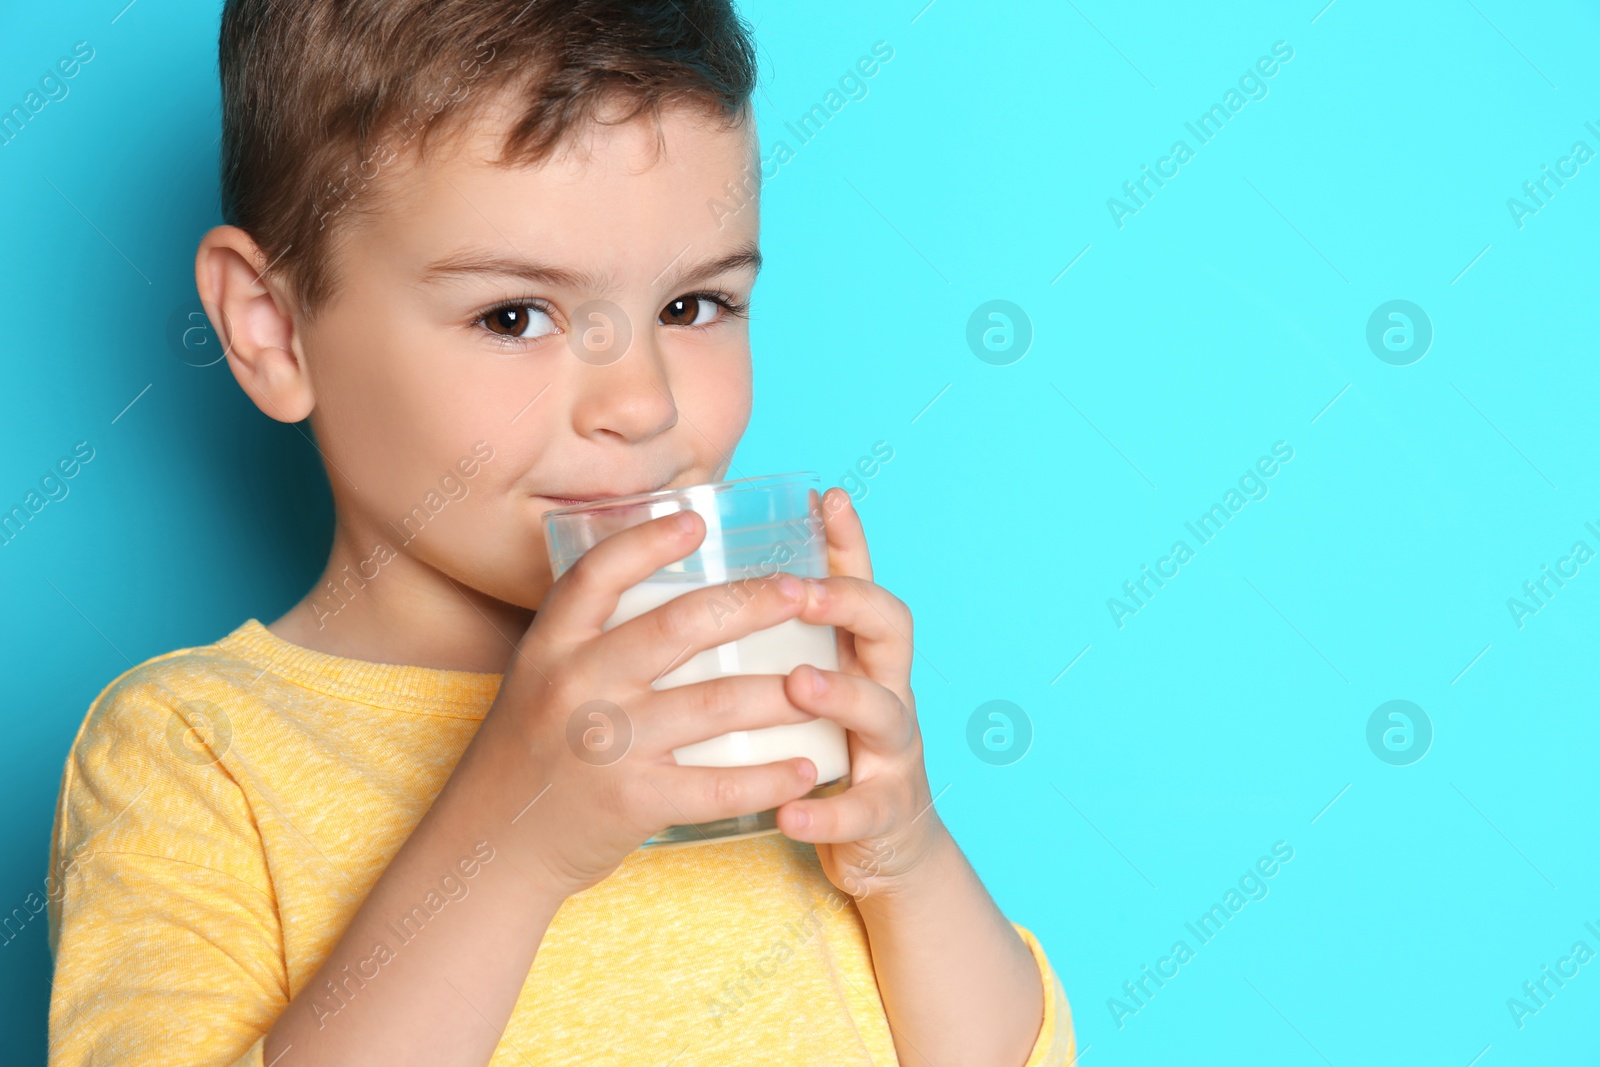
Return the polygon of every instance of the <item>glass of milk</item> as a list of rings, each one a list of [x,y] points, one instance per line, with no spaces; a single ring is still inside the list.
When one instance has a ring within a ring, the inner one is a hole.
[[[607,536],[658,517],[690,510],[702,516],[707,532],[698,549],[623,593],[616,610],[602,627],[607,630],[686,593],[710,586],[725,587],[707,609],[721,624],[733,618],[761,585],[781,572],[814,579],[828,576],[819,476],[807,471],[686,487],[602,500],[543,513],[552,571],[557,578],[587,550]],[[672,750],[677,764],[689,766],[746,766],[804,756],[816,765],[818,785],[807,796],[824,798],[850,786],[847,733],[838,723],[819,718],[812,721],[731,732]],[[659,690],[727,675],[785,674],[801,664],[838,670],[835,629],[791,619],[675,661],[651,684]],[[644,842],[645,847],[688,844],[776,832],[776,808],[710,823],[674,825]]]

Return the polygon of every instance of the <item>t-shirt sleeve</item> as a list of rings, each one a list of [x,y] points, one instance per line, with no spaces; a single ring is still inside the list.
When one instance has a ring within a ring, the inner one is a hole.
[[[1054,973],[1041,944],[1029,930],[1016,923],[1012,923],[1031,951],[1039,968],[1044,991],[1044,1017],[1034,1048],[1023,1067],[1068,1067],[1076,1062],[1075,1039],[1069,1006],[1059,980]]]
[[[121,676],[96,698],[68,757],[55,816],[47,897],[54,972],[49,1014],[49,1065],[64,1067],[104,1063],[157,1063],[203,1067],[262,1064],[262,1038],[289,1001],[280,923],[260,836],[248,802],[228,766],[238,764],[226,712],[205,700],[175,696],[189,691],[172,670],[146,664]]]

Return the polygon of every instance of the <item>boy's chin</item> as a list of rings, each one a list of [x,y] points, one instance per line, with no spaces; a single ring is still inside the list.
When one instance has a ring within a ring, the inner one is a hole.
[[[499,610],[508,611],[519,611],[531,614],[535,612],[543,601],[550,588],[550,583],[547,578],[544,582],[531,582],[513,587],[500,585],[488,590],[479,590],[480,595],[491,599]]]
[[[541,575],[515,588],[499,590],[495,595],[498,600],[507,607],[532,614],[538,610],[546,598],[553,583],[546,568]]]

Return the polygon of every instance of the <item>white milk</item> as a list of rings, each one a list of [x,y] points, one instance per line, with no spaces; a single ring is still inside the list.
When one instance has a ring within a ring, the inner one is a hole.
[[[727,675],[748,674],[785,674],[803,663],[830,671],[839,669],[833,628],[792,619],[697,653],[655,681],[653,687],[660,690]],[[747,766],[802,756],[811,760],[817,769],[817,785],[834,781],[849,772],[848,747],[845,728],[830,720],[819,718],[812,721],[731,732],[672,750],[677,764],[688,766]],[[683,594],[715,583],[645,581],[623,592],[618,608],[602,627],[605,631]],[[718,617],[727,621],[740,608],[730,599],[718,608]]]

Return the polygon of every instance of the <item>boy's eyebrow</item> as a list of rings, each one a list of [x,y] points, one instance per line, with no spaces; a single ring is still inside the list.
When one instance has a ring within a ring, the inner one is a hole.
[[[574,290],[610,292],[618,288],[608,277],[592,272],[539,263],[522,257],[483,253],[469,249],[447,255],[424,268],[418,277],[424,284],[450,277],[484,275],[519,277],[533,283]],[[669,288],[688,281],[713,277],[728,272],[747,268],[758,274],[762,264],[762,254],[753,242],[715,259],[670,265],[666,273]]]

